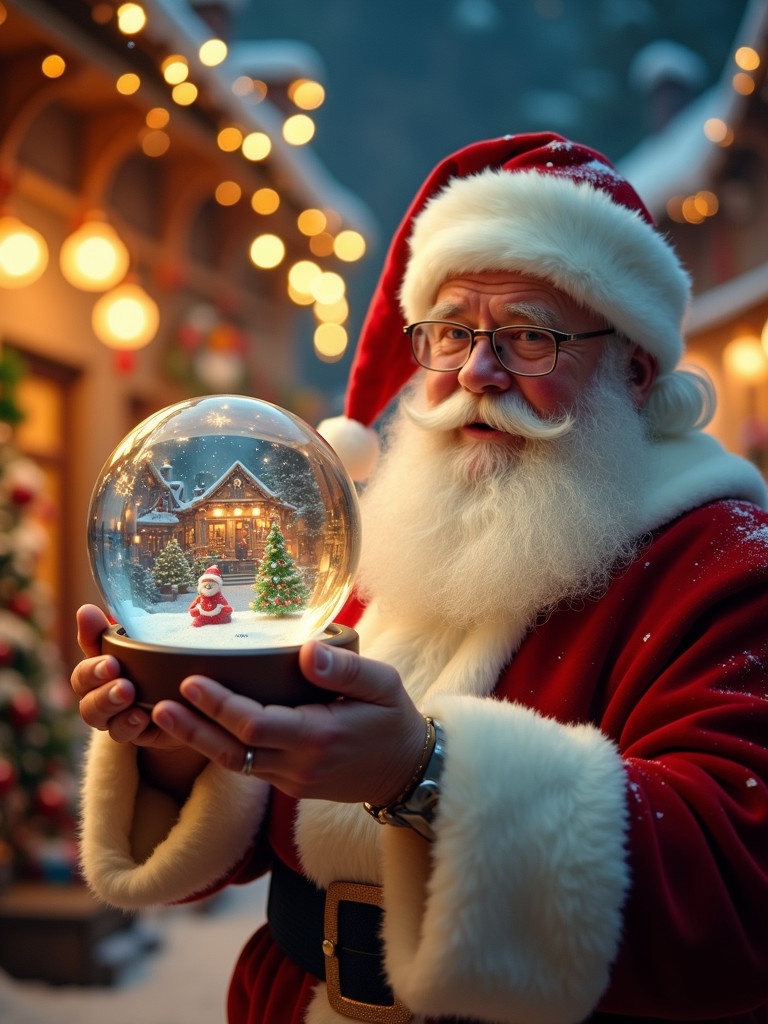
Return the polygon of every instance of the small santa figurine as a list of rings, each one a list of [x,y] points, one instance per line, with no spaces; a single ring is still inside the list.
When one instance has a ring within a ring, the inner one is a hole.
[[[196,627],[211,624],[227,623],[231,621],[232,609],[228,604],[222,593],[222,578],[220,570],[216,565],[211,565],[199,578],[197,587],[198,595],[189,606],[189,611],[193,619],[192,625]]]

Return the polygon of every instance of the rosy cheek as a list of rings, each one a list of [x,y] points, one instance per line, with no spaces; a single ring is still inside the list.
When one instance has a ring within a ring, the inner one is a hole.
[[[442,401],[455,391],[457,386],[457,374],[453,373],[436,373],[432,372],[427,374],[425,378],[425,394],[428,402],[432,407]]]
[[[530,378],[517,378],[518,387],[523,396],[532,407],[540,413],[546,415],[554,414],[565,405],[567,406],[571,404],[573,396],[570,389],[552,375],[536,379]]]

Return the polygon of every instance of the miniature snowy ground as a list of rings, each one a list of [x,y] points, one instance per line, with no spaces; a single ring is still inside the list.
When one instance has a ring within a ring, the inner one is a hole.
[[[154,604],[152,612],[127,604],[116,609],[118,620],[129,636],[146,642],[181,648],[196,648],[233,650],[239,648],[247,649],[301,644],[311,632],[317,611],[309,610],[282,617],[269,617],[255,613],[248,607],[254,596],[252,585],[225,585],[224,596],[233,609],[232,622],[195,627],[188,609],[196,594],[179,594],[175,601]]]

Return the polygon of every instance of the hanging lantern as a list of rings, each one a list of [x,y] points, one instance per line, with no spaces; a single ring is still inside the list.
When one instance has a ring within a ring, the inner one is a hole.
[[[129,267],[129,254],[125,245],[110,224],[99,218],[88,220],[65,240],[60,251],[60,268],[65,279],[74,286],[86,291],[105,291],[117,285],[125,276]]]
[[[93,307],[92,320],[93,330],[99,340],[107,347],[120,350],[130,350],[142,348],[153,340],[159,327],[159,308],[152,298],[137,283],[129,282],[120,285],[99,298]]]
[[[17,288],[31,284],[41,276],[48,264],[48,247],[42,235],[14,216],[8,215],[0,217],[0,286],[8,288]]]

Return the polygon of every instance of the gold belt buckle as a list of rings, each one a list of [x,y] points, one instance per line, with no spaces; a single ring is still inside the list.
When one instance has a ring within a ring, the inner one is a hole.
[[[328,886],[325,902],[323,952],[325,956],[327,993],[330,1005],[341,1014],[353,1019],[378,1024],[407,1024],[413,1017],[411,1011],[395,997],[394,1002],[388,1005],[371,1004],[348,998],[342,994],[340,987],[340,970],[337,952],[338,934],[338,911],[340,902],[346,901],[370,904],[379,907],[383,905],[382,887],[349,882],[335,881]]]

